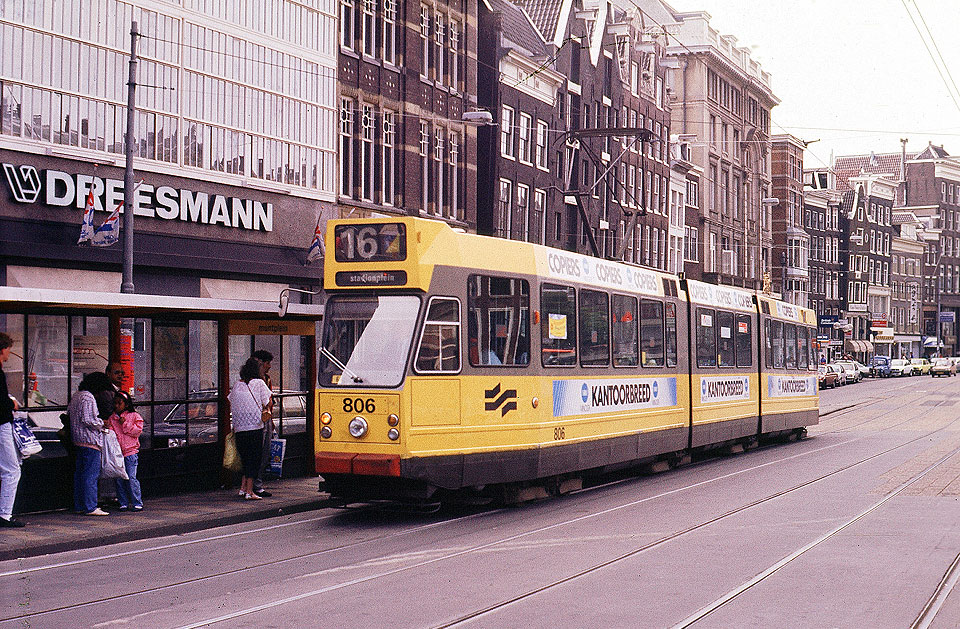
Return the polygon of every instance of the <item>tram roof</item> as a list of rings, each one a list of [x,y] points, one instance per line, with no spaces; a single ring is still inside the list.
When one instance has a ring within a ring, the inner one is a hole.
[[[11,307],[37,309],[82,309],[116,311],[132,316],[159,313],[203,314],[244,316],[249,315],[264,318],[279,317],[279,301],[245,300],[102,292],[76,291],[55,289],[0,286],[0,308],[7,310]],[[321,318],[323,313],[323,305],[289,303],[286,316],[293,318],[302,317]]]

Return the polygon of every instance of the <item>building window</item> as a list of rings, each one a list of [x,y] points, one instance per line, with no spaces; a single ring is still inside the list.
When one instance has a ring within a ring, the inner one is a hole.
[[[340,5],[341,12],[340,19],[340,41],[341,45],[349,49],[353,49],[355,36],[354,34],[355,12],[354,0],[341,0]]]
[[[340,195],[348,198],[352,197],[353,185],[353,104],[349,99],[342,99],[340,110],[340,167],[341,186]]]
[[[445,216],[449,216],[449,210],[446,203],[444,170],[445,146],[446,132],[444,128],[438,125],[434,129],[433,171],[434,183],[435,188],[433,201],[434,205],[434,209],[433,213]]]
[[[381,158],[382,170],[381,190],[382,194],[382,203],[389,206],[394,204],[395,184],[395,173],[396,117],[396,112],[384,111],[382,115],[382,154]]]
[[[536,231],[530,241],[544,245],[546,226],[545,222],[546,216],[547,194],[546,190],[540,189],[535,189],[534,195],[533,214],[531,218],[533,227]]]
[[[362,29],[363,51],[365,55],[373,57],[376,53],[376,22],[375,18],[376,6],[375,0],[362,0],[362,21],[361,25]]]
[[[372,106],[364,104],[361,108],[361,160],[360,164],[361,192],[362,200],[373,201],[374,173],[374,119]]]
[[[431,23],[430,8],[425,5],[421,5],[420,14],[420,26],[421,48],[422,61],[421,66],[421,76],[424,78],[430,78],[430,72],[432,65],[430,62],[431,54]]]
[[[511,238],[512,216],[513,190],[513,183],[505,179],[500,179],[500,187],[499,202],[500,210],[498,218],[498,223],[497,235],[506,238]]]
[[[429,205],[429,147],[430,141],[429,126],[427,122],[421,121],[419,135],[419,153],[421,165],[420,171],[421,191],[421,212],[427,212]]]
[[[449,169],[450,175],[448,179],[450,191],[450,218],[457,220],[461,219],[461,212],[459,200],[460,195],[459,176],[460,163],[459,156],[460,133],[455,131],[451,131],[449,137]]]
[[[694,227],[685,227],[685,259],[694,262],[699,262],[699,229]]]
[[[515,140],[514,117],[514,110],[507,106],[503,106],[501,113],[501,155],[505,157],[513,159],[515,156]]]
[[[548,170],[547,157],[548,133],[548,123],[539,119],[537,122],[536,149],[536,153],[535,157],[537,167],[543,170]]]
[[[445,79],[446,27],[446,15],[435,11],[434,40],[434,63],[435,67],[434,80],[443,83]]]
[[[451,20],[449,26],[449,48],[450,52],[449,67],[450,78],[449,83],[453,89],[459,89],[460,76],[459,67],[460,26],[458,22]]]
[[[519,142],[518,157],[519,161],[527,164],[531,163],[531,149],[532,119],[530,115],[522,112],[519,117]]]
[[[397,0],[384,0],[384,10],[383,14],[384,18],[383,31],[383,60],[388,63],[392,64],[396,64],[397,18]]]
[[[522,226],[522,234],[517,234],[519,240],[530,241],[530,226],[529,203],[529,186],[522,184],[517,184],[517,210]]]

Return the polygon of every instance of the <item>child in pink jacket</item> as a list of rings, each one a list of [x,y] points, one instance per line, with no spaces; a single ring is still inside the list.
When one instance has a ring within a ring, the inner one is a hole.
[[[143,506],[140,483],[136,477],[140,444],[139,437],[143,429],[143,417],[134,411],[134,405],[131,396],[122,390],[115,393],[114,405],[115,411],[108,419],[108,427],[116,433],[124,459],[125,467],[129,480],[115,479],[117,496],[120,503],[120,511],[131,510],[135,512],[142,511]]]

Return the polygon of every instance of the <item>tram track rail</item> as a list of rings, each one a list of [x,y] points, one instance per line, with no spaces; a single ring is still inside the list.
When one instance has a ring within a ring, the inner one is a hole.
[[[799,453],[658,493],[572,519],[523,532],[453,553],[383,572],[329,585],[323,588],[220,617],[189,625],[183,628],[204,626],[247,615],[306,598],[356,585],[488,548],[630,507],[791,460],[864,439],[865,437],[852,439]],[[649,543],[628,553],[472,614],[439,626],[448,627],[518,602],[559,585],[594,572],[752,508],[804,488],[937,433],[960,419],[949,424],[837,469],[816,478],[756,500],[707,520]],[[280,564],[343,551],[373,542],[382,542],[385,537],[380,536],[342,545],[209,574],[87,601],[0,618],[0,622],[27,620],[191,585]],[[235,532],[220,536],[138,549],[102,556],[27,568],[0,573],[0,577],[21,576],[40,571],[138,554],[254,533],[279,526],[293,526],[337,517],[329,516]],[[470,519],[492,515],[506,510],[484,511],[459,518],[443,520],[395,532],[387,538],[399,537],[446,525],[455,525]],[[591,493],[636,479],[636,477],[588,487],[571,494]],[[908,401],[866,421],[872,421],[899,411],[914,402]],[[716,458],[682,466],[686,469],[712,463]],[[772,445],[750,450],[754,452],[780,446]]]

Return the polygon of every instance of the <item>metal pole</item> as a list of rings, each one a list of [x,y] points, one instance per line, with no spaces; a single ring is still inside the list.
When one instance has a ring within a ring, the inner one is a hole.
[[[135,100],[137,69],[137,40],[139,36],[137,21],[131,21],[131,51],[129,65],[127,114],[125,145],[126,162],[124,180],[124,201],[122,226],[123,230],[123,259],[121,293],[134,293],[133,266],[134,218],[134,183],[133,162],[134,146]]]

